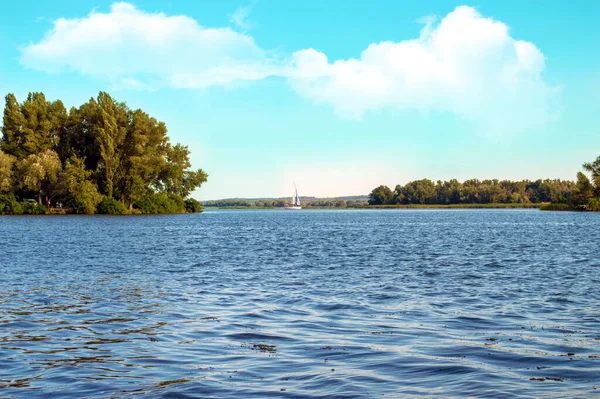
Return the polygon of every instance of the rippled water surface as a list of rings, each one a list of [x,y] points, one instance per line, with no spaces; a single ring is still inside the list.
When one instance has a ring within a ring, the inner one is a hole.
[[[46,398],[50,397],[285,398],[341,397],[600,397],[600,214],[542,212],[535,210],[334,210],[330,211],[208,211],[203,214],[147,217],[0,217],[0,397]]]

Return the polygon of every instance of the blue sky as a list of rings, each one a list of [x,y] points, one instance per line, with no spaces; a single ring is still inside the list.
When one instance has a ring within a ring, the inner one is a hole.
[[[396,1],[192,1],[142,1],[126,3],[87,1],[38,2],[28,0],[0,5],[0,93],[14,92],[21,101],[29,91],[43,91],[49,99],[61,98],[67,106],[79,105],[102,90],[166,122],[171,140],[189,145],[194,167],[201,167],[210,174],[209,182],[193,194],[197,198],[289,196],[295,181],[302,195],[326,196],[364,194],[379,184],[393,185],[415,179],[519,178],[574,178],[582,163],[600,155],[600,36],[596,16],[600,14],[600,2],[562,2],[480,1],[476,3]]]

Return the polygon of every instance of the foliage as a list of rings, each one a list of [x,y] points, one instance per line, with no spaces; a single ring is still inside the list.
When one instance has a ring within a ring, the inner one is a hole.
[[[411,204],[436,204],[438,200],[438,195],[434,183],[428,179],[423,179],[407,183],[407,185],[403,187],[398,184],[395,189],[393,201],[396,203]]]
[[[167,194],[163,192],[150,194],[145,196],[139,201],[135,203],[135,208],[140,210],[144,214],[181,213],[185,212],[185,206],[183,200],[178,196],[174,194]]]
[[[596,212],[600,211],[600,198],[590,198],[586,206],[586,210],[591,211],[596,211]]]
[[[0,215],[19,215],[23,213],[23,204],[17,201],[13,193],[4,195],[0,195]]]
[[[192,170],[188,147],[180,144],[171,144],[164,123],[156,120],[141,110],[130,110],[125,103],[116,101],[107,92],[100,92],[98,96],[79,106],[71,108],[68,113],[61,101],[47,101],[43,93],[30,93],[25,101],[19,103],[13,94],[6,95],[0,144],[0,193],[12,193],[15,198],[30,198],[35,195],[41,205],[43,198],[48,208],[54,200],[67,204],[70,212],[94,214],[102,199],[103,212],[123,213],[127,207],[132,211],[135,204],[145,201],[157,194],[163,193],[156,208],[161,212],[168,210],[183,211],[185,198],[207,181],[208,176],[202,169]]]
[[[13,184],[13,166],[15,162],[15,157],[5,153],[0,150],[0,193],[6,193],[11,191]]]
[[[36,202],[28,203],[30,202],[23,202],[21,203],[23,211],[23,214],[32,215],[42,215],[48,213],[48,209],[42,205]]]
[[[94,214],[98,205],[103,198],[98,192],[97,186],[89,179],[91,172],[85,169],[84,159],[73,156],[67,163],[61,179],[65,185],[65,189],[71,196],[71,200],[69,204],[74,213],[83,214]]]
[[[592,181],[584,173],[578,172],[577,177],[577,181],[568,200],[561,197],[548,206],[543,208],[543,210],[569,210],[592,211],[600,211],[600,155],[595,161],[583,164],[583,168],[592,174]]]
[[[122,215],[127,213],[124,206],[121,202],[116,200],[112,197],[104,196],[98,205],[97,210],[99,214],[112,215]]]
[[[369,199],[368,201],[369,205],[379,205],[388,203],[394,198],[394,194],[389,187],[382,185],[372,190],[369,195]]]
[[[188,213],[198,213],[202,212],[202,208],[201,205],[199,201],[193,198],[189,198],[184,201],[185,211]]]
[[[57,145],[59,134],[67,119],[66,109],[60,100],[52,102],[47,101],[43,93],[36,92],[28,94],[27,99],[20,105],[13,94],[7,94],[2,131],[3,135],[2,144],[2,150],[21,159],[53,148]]]
[[[581,206],[587,204],[588,200],[593,197],[594,192],[594,188],[589,179],[586,175],[581,172],[578,172],[577,177],[577,182],[572,194],[571,199],[571,203],[575,206]]]
[[[0,195],[0,215],[19,215],[23,214],[34,215],[42,215],[48,213],[47,208],[37,202],[31,202],[23,201],[19,202],[15,196],[11,193],[3,195]]]
[[[45,195],[46,202],[49,207],[50,200],[55,194],[51,188],[56,181],[61,168],[61,162],[56,152],[48,149],[36,154],[32,154],[21,160],[17,164],[18,175],[22,188],[32,191],[37,192],[38,196],[38,202],[42,204],[42,195]]]
[[[393,204],[402,205],[441,205],[464,204],[521,204],[536,203],[565,200],[570,194],[574,186],[573,182],[556,179],[550,179],[533,181],[483,180],[472,179],[461,182],[455,179],[447,181],[439,181],[435,183],[427,178],[409,182],[405,186],[397,185],[392,193],[386,186],[379,186],[372,191],[369,197],[369,205]]]
[[[593,184],[595,188],[594,193],[596,197],[600,197],[600,156],[598,156],[595,161],[586,163],[583,164],[583,168],[587,171],[591,173],[592,177]]]

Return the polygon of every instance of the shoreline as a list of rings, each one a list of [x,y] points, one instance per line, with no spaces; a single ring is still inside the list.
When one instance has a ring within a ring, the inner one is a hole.
[[[514,204],[492,203],[490,204],[404,204],[374,205],[352,206],[339,207],[331,206],[303,206],[301,210],[322,209],[333,209],[337,210],[352,209],[538,209],[545,204],[540,203],[522,204]],[[203,209],[208,210],[239,210],[243,209],[252,210],[265,210],[284,209],[281,207],[257,207],[253,206],[249,207],[239,206],[217,207],[203,205]]]

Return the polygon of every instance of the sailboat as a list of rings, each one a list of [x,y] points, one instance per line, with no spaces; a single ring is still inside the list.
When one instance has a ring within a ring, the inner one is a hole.
[[[294,183],[295,189],[295,191],[293,196],[292,199],[291,205],[286,206],[284,209],[289,210],[298,210],[302,209],[300,201],[298,194],[296,185]]]

